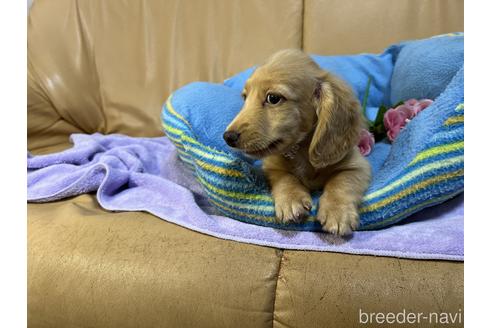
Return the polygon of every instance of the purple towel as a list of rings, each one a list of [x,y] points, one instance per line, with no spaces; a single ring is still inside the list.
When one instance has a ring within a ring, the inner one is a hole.
[[[289,249],[325,251],[421,259],[464,260],[464,230],[463,195],[459,196],[443,204],[422,211],[410,217],[400,224],[381,230],[356,232],[349,239],[342,239],[325,233],[288,231],[247,224],[218,215],[213,207],[208,203],[206,195],[190,170],[178,159],[176,149],[166,137],[154,138],[133,138],[121,135],[92,135],[74,134],[71,138],[73,148],[54,154],[35,156],[28,155],[27,163],[28,175],[28,202],[47,202],[85,193],[97,191],[97,201],[104,209],[122,211],[146,211],[163,219],[199,232],[221,238],[254,244]]]

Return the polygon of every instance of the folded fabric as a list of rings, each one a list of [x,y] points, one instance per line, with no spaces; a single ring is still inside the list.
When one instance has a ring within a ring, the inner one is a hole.
[[[391,103],[395,103],[412,98],[421,99],[425,98],[430,99],[435,99],[442,93],[453,78],[456,72],[463,66],[464,56],[463,46],[464,38],[463,33],[454,33],[450,34],[437,36],[432,38],[401,43],[398,48],[397,57],[393,72],[391,83]]]
[[[407,124],[392,145],[385,141],[378,143],[368,158],[372,168],[373,179],[359,210],[362,230],[381,228],[397,223],[413,213],[451,198],[463,191],[464,185],[463,153],[464,149],[463,34],[456,33],[424,40],[406,42],[391,46],[381,55],[362,55],[329,57],[313,56],[320,66],[339,75],[351,85],[361,101],[369,79],[371,83],[367,105],[371,108],[387,105],[395,97],[421,98],[422,94],[436,96],[434,103]],[[244,222],[289,230],[321,231],[321,226],[315,219],[317,207],[316,203],[306,222],[285,224],[275,221],[273,202],[265,178],[260,170],[261,161],[252,162],[238,153],[231,151],[223,141],[222,134],[228,124],[238,113],[243,103],[240,93],[245,81],[253,73],[252,68],[220,84],[198,82],[190,84],[176,91],[163,106],[162,118],[164,131],[177,148],[181,159],[191,167],[205,190],[211,203],[224,215]],[[435,62],[445,63],[434,70]],[[313,193],[313,201],[317,200],[319,193]]]
[[[103,208],[114,211],[146,211],[166,220],[202,233],[230,240],[287,249],[312,250],[424,259],[463,260],[463,196],[458,197],[439,206],[425,210],[407,219],[405,224],[399,224],[383,230],[357,232],[349,239],[337,238],[329,234],[305,231],[288,231],[248,224],[219,215],[215,207],[210,205],[205,189],[198,183],[193,174],[178,157],[177,149],[166,137],[156,138],[135,138],[119,135],[90,135],[76,134],[71,137],[74,147],[60,153],[38,156],[27,156],[27,197],[29,202],[48,202],[89,192],[96,192],[96,199]]]

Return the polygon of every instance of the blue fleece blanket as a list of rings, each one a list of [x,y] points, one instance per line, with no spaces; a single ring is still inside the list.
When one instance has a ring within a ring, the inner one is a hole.
[[[463,191],[464,163],[463,153],[464,149],[463,33],[455,33],[422,40],[405,42],[391,46],[380,55],[330,56],[312,56],[320,66],[338,75],[351,85],[361,101],[369,78],[371,82],[367,103],[369,119],[374,118],[377,107],[412,98],[430,98],[436,100],[408,124],[392,145],[386,139],[377,144],[368,159],[372,166],[373,179],[360,207],[362,230],[381,228],[395,223],[422,209],[442,202],[455,196]],[[226,127],[243,106],[240,92],[244,83],[253,72],[252,68],[220,84],[204,83],[199,82],[190,84],[176,91],[164,105],[162,118],[165,133],[177,147],[181,159],[191,167],[207,194],[211,203],[224,215],[245,222],[284,229],[320,231],[321,227],[315,219],[316,204],[306,222],[284,224],[277,222],[274,217],[273,201],[260,168],[261,162],[251,162],[240,154],[231,152],[221,137]],[[318,194],[312,195],[315,202]]]

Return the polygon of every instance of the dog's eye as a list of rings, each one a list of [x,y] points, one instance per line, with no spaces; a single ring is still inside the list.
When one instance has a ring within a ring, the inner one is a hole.
[[[266,101],[268,103],[273,105],[277,104],[282,100],[282,96],[269,93],[271,94],[267,94]]]

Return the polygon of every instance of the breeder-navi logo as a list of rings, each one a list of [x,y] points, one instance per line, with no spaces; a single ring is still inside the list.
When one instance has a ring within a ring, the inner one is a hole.
[[[404,309],[400,312],[390,312],[386,313],[382,312],[364,312],[359,308],[359,324],[406,324],[435,323],[444,325],[447,324],[461,324],[463,318],[461,308],[458,312],[452,313],[444,312],[440,313],[434,312],[425,313],[421,312],[408,312]]]

